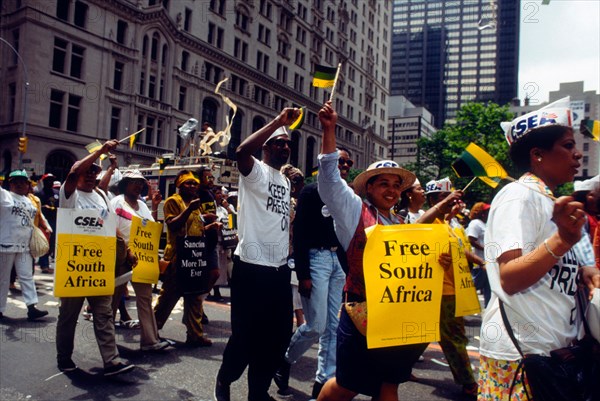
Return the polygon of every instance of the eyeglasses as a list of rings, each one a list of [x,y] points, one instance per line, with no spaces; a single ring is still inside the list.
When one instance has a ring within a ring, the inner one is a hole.
[[[287,145],[289,148],[291,145],[291,141],[289,140],[284,139],[280,138],[281,139],[275,139],[271,141],[271,144],[276,146],[279,147],[283,147]]]
[[[354,163],[353,160],[349,159],[347,159],[340,157],[338,160],[338,164],[340,165],[344,165],[344,164],[348,166],[348,167],[352,167]]]

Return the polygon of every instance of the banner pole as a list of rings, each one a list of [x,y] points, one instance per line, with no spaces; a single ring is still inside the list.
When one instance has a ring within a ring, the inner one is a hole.
[[[342,63],[339,63],[337,69],[333,84],[332,91],[330,96],[329,101],[332,102],[334,97],[338,79],[341,68]]]

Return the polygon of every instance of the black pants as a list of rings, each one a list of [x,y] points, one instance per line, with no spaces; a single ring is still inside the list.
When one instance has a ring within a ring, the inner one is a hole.
[[[273,376],[282,361],[291,336],[293,323],[293,311],[290,281],[290,269],[285,265],[278,268],[256,265],[243,262],[235,256],[231,284],[231,317],[232,333],[224,352],[223,361],[217,378],[224,383],[230,383],[237,380],[248,366],[248,401],[260,401],[269,400],[268,391]]]

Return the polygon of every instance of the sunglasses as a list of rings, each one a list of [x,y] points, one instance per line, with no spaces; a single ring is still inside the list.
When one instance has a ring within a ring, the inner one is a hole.
[[[354,163],[353,160],[349,159],[347,159],[340,157],[338,160],[338,164],[340,165],[344,165],[344,164],[348,166],[348,167],[352,167]]]
[[[271,141],[271,144],[276,146],[279,147],[283,147],[287,145],[289,147],[291,146],[291,142],[290,140],[282,139],[276,139]]]

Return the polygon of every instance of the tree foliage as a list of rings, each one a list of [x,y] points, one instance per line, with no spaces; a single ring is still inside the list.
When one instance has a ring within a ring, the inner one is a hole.
[[[508,105],[502,106],[492,102],[484,103],[471,102],[465,105],[458,111],[455,122],[447,124],[430,138],[422,138],[418,140],[418,162],[408,164],[404,167],[414,172],[423,184],[432,179],[438,179],[449,176],[457,189],[462,189],[471,181],[472,177],[458,178],[451,167],[452,163],[457,160],[469,143],[473,142],[485,150],[501,164],[512,177],[518,176],[514,167],[508,155],[508,146],[499,122],[512,120],[514,116],[509,110]],[[469,206],[478,201],[490,202],[493,196],[504,183],[495,190],[485,184],[481,180],[477,180],[469,186],[465,194],[465,200]]]

